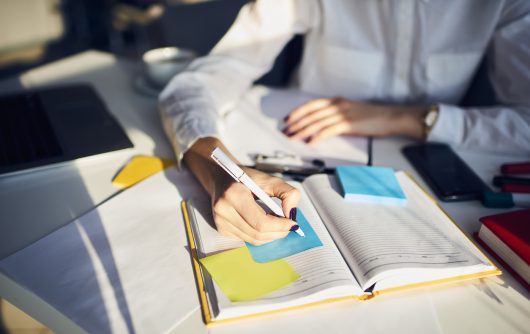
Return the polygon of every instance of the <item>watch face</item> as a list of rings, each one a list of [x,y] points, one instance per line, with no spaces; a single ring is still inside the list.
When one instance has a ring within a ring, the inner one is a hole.
[[[434,124],[437,118],[438,114],[438,110],[436,109],[431,109],[427,114],[424,119],[424,122],[427,127],[431,128]]]

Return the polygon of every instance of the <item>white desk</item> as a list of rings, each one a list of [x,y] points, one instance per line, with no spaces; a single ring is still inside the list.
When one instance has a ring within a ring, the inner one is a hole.
[[[133,80],[139,69],[136,64],[99,52],[86,52],[26,73],[17,80],[10,80],[0,83],[0,93],[20,86],[29,87],[70,82],[91,82],[121,123],[135,145],[134,149],[80,161],[73,165],[10,178],[0,178],[0,259],[32,243],[97,205],[117,191],[109,182],[115,173],[133,154],[150,154],[171,157],[172,153],[159,122],[155,99],[142,96],[133,90]],[[530,293],[523,288],[506,272],[502,277],[463,284],[380,297],[367,303],[341,303],[294,312],[290,315],[281,315],[260,320],[247,321],[213,329],[212,332],[298,332],[308,331],[342,333],[351,332],[353,328],[382,332],[395,331],[398,324],[410,323],[409,332],[421,332],[429,328],[448,333],[472,332],[493,333],[526,332],[530,326]],[[58,332],[84,332],[81,328],[40,298],[0,273],[0,295]],[[399,150],[410,141],[400,139],[377,139],[373,146],[373,163],[411,171],[417,176]],[[442,205],[468,235],[479,230],[478,218],[499,211],[483,208],[477,201]],[[506,157],[458,151],[485,180],[489,181],[502,162],[528,159],[528,157]],[[196,307],[194,312],[183,317],[175,315],[174,324],[166,331],[187,333],[208,331],[202,324],[199,311]],[[383,311],[396,313],[405,318],[390,320],[376,316]],[[399,311],[399,305],[422,307],[426,305],[428,309]],[[345,319],[340,324],[327,321],[331,316]],[[426,311],[429,315],[426,319],[419,319]],[[304,326],[296,326],[296,320],[304,322]],[[198,303],[193,298],[182,302]]]

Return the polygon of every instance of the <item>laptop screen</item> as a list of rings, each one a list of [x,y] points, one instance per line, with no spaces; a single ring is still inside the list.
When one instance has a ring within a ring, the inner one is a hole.
[[[0,97],[0,175],[76,159],[88,156],[132,147],[133,145],[120,125],[107,108],[94,89],[88,85],[73,85],[61,87],[43,89]]]

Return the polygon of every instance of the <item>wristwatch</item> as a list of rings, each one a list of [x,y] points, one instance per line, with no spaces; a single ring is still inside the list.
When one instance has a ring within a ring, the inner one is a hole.
[[[429,107],[423,118],[424,132],[424,139],[427,139],[428,136],[435,124],[438,118],[439,112],[439,106],[436,104],[434,104]]]

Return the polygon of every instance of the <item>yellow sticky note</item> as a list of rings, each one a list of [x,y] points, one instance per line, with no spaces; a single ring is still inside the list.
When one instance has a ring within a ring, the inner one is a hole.
[[[151,156],[134,156],[127,164],[116,176],[111,183],[117,187],[127,188],[169,167],[175,165],[174,161]]]
[[[286,261],[282,259],[265,263],[258,263],[253,260],[247,247],[242,247],[236,249],[230,250],[200,259],[200,261],[207,270],[217,284],[231,301],[248,301],[257,299],[281,288],[286,286],[300,278],[300,276]]]

